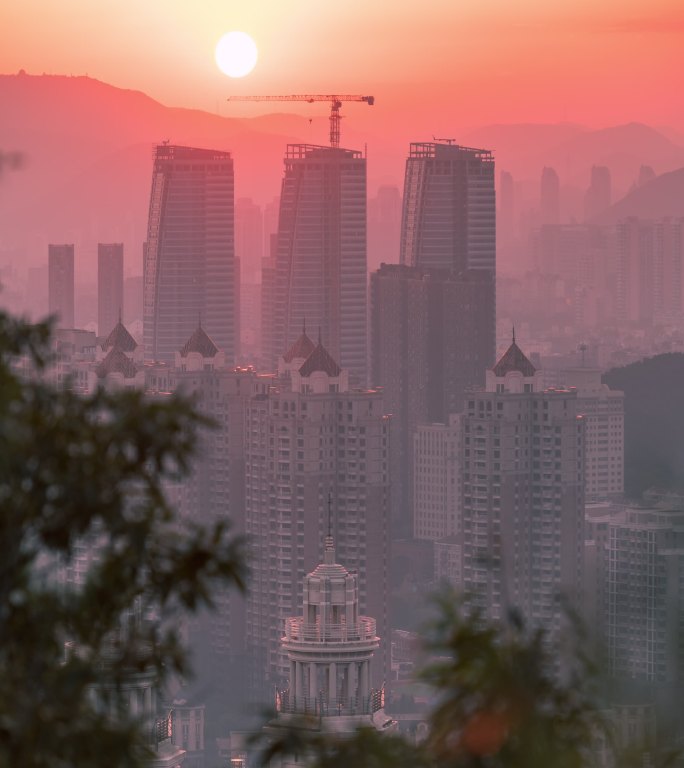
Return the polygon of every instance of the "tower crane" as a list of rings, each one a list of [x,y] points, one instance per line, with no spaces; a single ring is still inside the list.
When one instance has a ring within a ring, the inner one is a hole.
[[[352,95],[302,95],[248,96],[230,96],[227,101],[248,101],[252,102],[273,101],[300,101],[310,103],[325,101],[329,102],[331,106],[329,121],[330,125],[330,146],[336,148],[340,147],[340,122],[341,118],[340,111],[343,102],[365,102],[371,107],[376,99],[372,96]]]

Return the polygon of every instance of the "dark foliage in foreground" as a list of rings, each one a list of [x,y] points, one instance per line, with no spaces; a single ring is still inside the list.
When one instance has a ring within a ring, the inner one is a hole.
[[[543,632],[530,632],[514,611],[502,622],[488,622],[479,613],[465,610],[455,594],[447,591],[438,597],[439,616],[428,629],[425,651],[431,659],[421,678],[435,689],[436,703],[428,718],[428,738],[416,746],[398,735],[386,735],[365,727],[346,740],[318,731],[314,722],[302,719],[257,738],[262,766],[288,756],[309,756],[315,768],[340,768],[351,765],[361,768],[500,768],[579,768],[587,764],[588,748],[605,725],[595,706],[592,663],[579,651],[571,653],[560,675],[548,639]]]
[[[0,313],[0,766],[35,768],[145,765],[150,734],[127,716],[119,685],[131,673],[154,669],[162,677],[172,671],[187,672],[187,656],[174,629],[178,622],[158,622],[158,617],[211,605],[211,590],[219,581],[244,587],[244,562],[240,539],[230,536],[225,523],[210,530],[180,525],[163,490],[186,473],[201,420],[189,402],[176,397],[152,403],[139,392],[98,392],[86,398],[42,384],[39,375],[27,382],[14,373],[13,362],[27,357],[38,374],[49,353],[49,325],[30,325]],[[59,585],[58,572],[73,566],[77,547],[96,543],[99,554],[81,590],[66,590]],[[92,691],[97,689],[107,708],[96,706]],[[76,652],[64,654],[67,642]]]

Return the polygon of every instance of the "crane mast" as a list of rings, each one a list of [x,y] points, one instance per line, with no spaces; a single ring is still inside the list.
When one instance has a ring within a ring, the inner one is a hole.
[[[254,96],[230,96],[227,101],[248,101],[253,102],[274,101],[297,101],[311,103],[323,101],[329,102],[331,106],[329,121],[329,130],[330,146],[334,148],[340,148],[340,122],[342,118],[340,112],[343,102],[365,102],[371,107],[376,99],[372,96],[352,95],[324,95],[320,94],[314,95],[308,94],[296,95]]]

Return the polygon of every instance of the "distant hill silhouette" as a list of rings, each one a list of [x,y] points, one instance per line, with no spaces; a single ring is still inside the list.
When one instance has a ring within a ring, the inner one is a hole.
[[[631,216],[637,216],[643,218],[684,217],[684,167],[656,177],[642,186],[634,188],[624,197],[614,204],[606,211],[593,219],[593,223],[602,224],[614,224],[619,220]]]
[[[258,117],[250,120],[221,117],[197,110],[168,108],[139,92],[116,88],[88,77],[35,76],[21,75],[0,76],[0,102],[4,111],[0,127],[0,146],[23,151],[28,159],[24,171],[8,177],[0,188],[0,230],[3,244],[28,248],[27,259],[36,263],[45,262],[47,241],[86,243],[117,240],[126,242],[127,258],[134,252],[138,261],[145,234],[153,146],[163,141],[232,150],[240,180],[235,193],[258,198],[278,193],[284,146],[288,141],[301,140],[309,121],[293,115]]]
[[[631,123],[589,132],[577,135],[555,147],[549,155],[550,162],[568,183],[575,183],[584,188],[588,187],[590,166],[595,164],[609,166],[611,173],[615,200],[629,188],[636,179],[641,165],[651,165],[658,175],[684,165],[684,149],[653,128],[639,123]]]
[[[667,490],[684,491],[684,353],[667,353],[606,372],[603,379],[608,386],[625,392],[625,478],[626,492],[632,497],[637,498],[650,488],[655,487]]]
[[[77,279],[94,278],[97,241],[124,241],[127,267],[138,273],[142,270],[142,243],[145,238],[153,146],[161,141],[230,150],[236,162],[236,196],[251,197],[262,205],[279,193],[286,142],[327,143],[327,121],[319,108],[312,118],[290,114],[272,114],[246,119],[220,116],[202,111],[167,107],[138,91],[120,89],[91,78],[20,74],[0,76],[0,149],[24,151],[27,163],[21,172],[4,174],[0,188],[0,249],[21,252],[21,266],[46,264],[48,242],[75,242]],[[536,187],[543,164],[555,164],[563,182],[586,186],[591,163],[607,162],[618,177],[633,181],[641,164],[650,164],[659,173],[684,165],[684,151],[653,129],[633,124],[595,132],[573,124],[546,125],[489,125],[456,137],[460,143],[494,149],[498,169],[513,170],[516,180],[529,179]],[[358,135],[351,119],[343,125],[343,144],[361,149],[367,140],[369,151],[369,191],[380,180],[401,182],[408,145],[394,135]],[[416,141],[430,139],[430,125],[426,125],[425,134],[412,137]],[[232,106],[225,104],[220,111],[229,115]]]
[[[494,150],[499,168],[511,171],[518,179],[532,179],[537,185],[543,165],[553,166],[559,174],[563,185],[573,185],[583,189],[588,187],[591,165],[607,165],[611,171],[615,199],[630,187],[637,177],[641,165],[650,165],[660,174],[684,165],[684,148],[653,128],[639,123],[631,123],[598,130],[591,130],[578,125],[568,123],[552,125],[527,124],[486,126],[470,132],[466,137],[466,143]]]

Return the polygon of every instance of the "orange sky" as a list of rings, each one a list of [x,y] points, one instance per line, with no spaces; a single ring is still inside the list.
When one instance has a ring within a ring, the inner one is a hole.
[[[232,93],[354,92],[376,95],[377,108],[372,115],[355,106],[358,128],[383,129],[393,120],[419,120],[437,134],[488,122],[573,121],[596,127],[633,120],[684,130],[684,3],[680,0],[432,0],[193,0],[4,0],[0,5],[0,72],[11,73],[23,68],[30,73],[86,74],[118,86],[141,90],[168,105],[196,107],[228,114],[225,97]],[[217,70],[212,54],[218,37],[232,29],[242,29],[255,37],[261,56],[255,72],[241,80],[229,80]],[[231,105],[231,114],[262,112],[275,108]],[[327,112],[321,104],[316,114]]]

